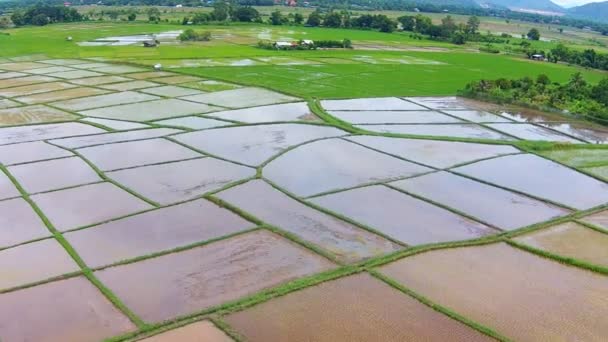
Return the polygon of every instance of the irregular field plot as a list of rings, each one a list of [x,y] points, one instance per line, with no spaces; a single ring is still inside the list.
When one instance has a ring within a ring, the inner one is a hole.
[[[4,109],[0,109],[0,126],[15,125],[52,122],[71,120],[76,119],[75,115],[52,108],[41,105],[36,105],[32,106],[19,107]]]
[[[187,100],[202,103],[229,108],[240,108],[267,105],[288,102],[292,102],[297,100],[296,98],[267,90],[259,88],[237,88],[239,89],[220,91],[207,94],[187,96],[182,98]]]
[[[513,140],[512,138],[475,124],[424,124],[412,125],[395,124],[391,125],[357,125],[358,128],[374,132],[383,133],[414,135],[444,137],[470,138],[496,140]]]
[[[291,103],[265,106],[255,107],[243,109],[217,112],[208,115],[217,118],[242,122],[247,123],[259,123],[283,121],[290,121],[303,120],[308,121],[316,119],[304,101],[299,103]]]
[[[353,219],[397,240],[409,245],[414,245],[459,240],[472,239],[499,232],[482,224],[460,216],[446,210],[384,186],[371,186],[313,198],[310,201],[320,206]]]
[[[61,138],[71,136],[75,136],[100,133],[104,133],[105,131],[99,128],[93,126],[80,123],[61,123],[57,124],[53,124],[29,126],[0,128],[0,145],[27,142],[40,140]]]
[[[32,240],[49,236],[51,234],[42,221],[30,205],[22,197],[10,200],[0,201],[0,248],[7,247]]]
[[[81,98],[54,103],[53,105],[65,109],[73,111],[79,111],[88,109],[119,105],[145,101],[156,100],[160,97],[131,91],[125,91],[125,92]]]
[[[173,318],[217,305],[299,277],[330,269],[333,264],[276,235],[263,231],[257,231],[179,253],[171,254],[133,264],[119,266],[96,272],[97,276],[106,284],[130,307],[145,320],[152,322]]]
[[[233,234],[255,226],[225,209],[219,207],[205,200],[197,200],[190,202],[148,212],[103,224],[95,227],[69,233],[64,236],[70,242],[89,266],[98,267],[137,257],[213,239]]]
[[[234,341],[221,330],[216,327],[209,321],[202,321],[200,322],[192,323],[182,327],[172,330],[147,338],[140,340],[142,342],[171,342],[175,341],[186,342],[230,342]]]
[[[516,241],[529,246],[566,257],[570,257],[606,267],[608,266],[608,235],[583,226],[573,222],[570,222],[533,232],[514,239]]]
[[[328,282],[291,293],[228,316],[224,319],[249,341],[330,341],[412,341],[416,340],[487,341],[492,339],[430,308],[367,274],[360,274]]]
[[[555,132],[548,129],[529,124],[521,123],[498,123],[496,124],[488,124],[488,126],[521,139],[532,140],[553,141],[575,143],[584,143],[584,142]]]
[[[53,190],[101,181],[100,177],[91,167],[78,157],[65,158],[36,162],[13,166],[9,167],[8,170],[28,193],[36,193]],[[41,170],[44,170],[44,176],[41,176]]]
[[[15,144],[0,146],[0,163],[8,166],[14,164],[39,161],[48,159],[52,159],[70,156],[73,154],[72,153],[63,149],[41,141],[36,141],[34,142]]]
[[[587,216],[581,219],[584,221],[605,229],[608,231],[608,211],[600,211],[600,212]]]
[[[46,93],[24,96],[16,98],[19,101],[29,104],[34,104],[58,101],[62,100],[66,100],[74,98],[85,97],[105,94],[109,92],[109,91],[93,88],[79,87],[75,89],[70,89],[50,92]]]
[[[106,299],[103,294],[83,277],[78,277],[58,281],[9,293],[0,294],[0,336],[8,341],[15,341],[24,340],[57,342],[99,340],[136,330],[135,326]]]
[[[163,120],[154,122],[155,124],[183,128],[195,129],[196,130],[232,125],[232,123],[218,120],[193,116],[185,117]]]
[[[91,146],[102,145],[130,141],[141,140],[165,136],[181,132],[181,130],[166,128],[155,128],[151,129],[147,129],[125,132],[111,133],[99,134],[76,137],[52,140],[50,143],[68,148],[81,148]]]
[[[598,144],[604,144],[608,143],[608,130],[604,127],[598,125],[594,125],[586,123],[580,123],[575,122],[571,123],[540,123],[540,125],[550,128],[569,135],[581,140],[591,143]]]
[[[354,262],[398,250],[400,246],[376,235],[307,206],[293,199],[273,188],[262,180],[255,180],[219,193],[217,197],[237,207],[250,213],[265,222],[280,228],[320,247],[343,262]]]
[[[426,123],[461,123],[461,120],[448,116],[438,112],[430,111],[329,111],[329,114],[336,117],[341,120],[354,124],[374,124],[397,123],[405,124]]]
[[[137,103],[133,103],[82,111],[79,113],[86,116],[101,117],[111,119],[121,119],[135,121],[145,121],[197,114],[206,113],[219,110],[212,106],[175,99],[164,99]]]
[[[350,110],[351,111],[363,111],[373,109],[373,110],[384,111],[396,111],[419,110],[425,110],[426,108],[410,102],[397,98],[367,98],[363,99],[333,100],[325,100],[320,102],[323,108],[330,111]]]
[[[564,265],[514,248],[501,243],[490,245],[448,249],[428,252],[409,257],[380,268],[380,272],[431,300],[515,340],[527,341],[550,340],[573,340],[602,341],[608,333],[608,278],[592,272]],[[586,308],[583,310],[575,310],[571,308]]]
[[[90,118],[84,118],[79,121],[91,123],[103,126],[117,131],[130,130],[144,128],[148,128],[149,126],[145,124],[138,123],[126,121],[114,120],[110,119]]]

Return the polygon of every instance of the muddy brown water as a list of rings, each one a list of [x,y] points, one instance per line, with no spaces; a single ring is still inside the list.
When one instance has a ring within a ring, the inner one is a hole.
[[[395,251],[402,247],[381,237],[356,227],[350,224],[302,204],[273,188],[262,180],[255,180],[222,192],[215,196],[245,211],[266,222],[289,232],[320,247],[344,262],[354,262]]]
[[[9,167],[9,171],[24,189],[28,193],[35,193],[59,189],[68,187],[101,181],[99,175],[86,163],[81,159],[77,157],[69,157],[60,159],[23,164]],[[41,176],[41,170],[44,170],[44,176]]]
[[[151,208],[150,205],[125,191],[110,183],[99,183],[80,187],[39,194],[30,197],[37,204],[56,228],[61,231],[72,229],[131,214]]]
[[[0,268],[2,271],[2,276],[0,279],[0,290],[3,290],[36,282],[80,270],[78,266],[59,243],[54,239],[48,239],[19,246],[0,251]]]
[[[497,130],[524,140],[531,140],[550,141],[574,143],[584,143],[584,142],[567,136],[550,130],[545,128],[525,123],[492,123],[486,125]]]
[[[492,339],[442,314],[367,274],[363,273],[324,283],[279,297],[240,312],[229,315],[224,319],[250,342],[283,341],[432,341],[488,341]]]
[[[52,143],[63,147],[76,149],[90,146],[116,143],[146,139],[165,136],[181,132],[181,130],[169,128],[152,128],[150,129],[145,129],[127,132],[123,132],[91,135],[60,139],[52,140]]]
[[[399,123],[403,124],[424,123],[462,123],[463,121],[435,111],[386,111],[368,110],[366,111],[329,111],[329,114],[342,120],[354,124],[380,124]]]
[[[83,148],[77,151],[103,171],[113,170],[132,167],[196,158],[202,155],[176,143],[160,138],[156,139],[126,142],[111,144],[101,145]]]
[[[397,124],[395,125],[357,125],[356,127],[373,132],[416,135],[430,136],[447,137],[472,138],[480,139],[501,140],[515,140],[503,134],[485,128],[479,125],[473,124],[421,124],[411,125]]]
[[[33,141],[38,140],[52,139],[80,135],[102,133],[106,131],[93,126],[80,123],[69,123],[65,123],[41,125],[16,127],[12,127],[0,128],[0,145]]]
[[[65,100],[75,98],[89,96],[100,95],[108,93],[109,91],[93,88],[79,87],[75,89],[71,89],[56,91],[45,93],[18,97],[17,100],[28,104],[34,104],[50,102],[55,101]]]
[[[251,228],[255,226],[236,215],[203,199],[152,211],[107,223],[95,227],[64,234],[66,238],[78,252],[88,266],[97,267],[111,264],[120,261],[175,248],[232,234]]]
[[[131,264],[111,268],[95,273],[108,287],[144,320],[150,322],[170,319],[237,299],[290,280],[334,268],[332,263],[278,236],[266,231],[257,231],[189,250]]]
[[[190,116],[188,117],[184,117],[172,119],[163,120],[154,122],[156,124],[184,128],[188,128],[197,130],[225,126],[229,126],[233,124],[229,122],[194,116]]]
[[[405,101],[399,98],[391,97],[387,97],[385,98],[364,98],[358,99],[336,100],[324,100],[320,102],[323,108],[330,111],[349,110],[373,110],[386,111],[423,110],[427,109],[411,102]]]
[[[52,82],[48,83],[35,84],[15,87],[0,90],[0,96],[9,97],[18,97],[27,95],[31,95],[48,92],[68,89],[76,87],[75,85],[63,82]]]
[[[380,268],[380,272],[394,279],[415,292],[468,318],[478,322],[514,340],[521,341],[551,341],[558,340],[603,341],[608,334],[608,277],[585,270],[564,265],[517,249],[502,243],[490,245],[448,249],[428,252],[409,257]]]
[[[229,108],[239,108],[261,106],[296,101],[296,98],[261,88],[250,88],[241,88],[221,91],[198,95],[183,97],[189,101],[192,101],[202,103]]]
[[[21,71],[31,69],[42,68],[50,66],[48,64],[33,62],[14,62],[12,63],[4,63],[0,64],[0,70]]]
[[[217,112],[208,115],[222,119],[231,120],[248,123],[257,123],[281,121],[294,121],[298,120],[309,121],[318,121],[317,117],[313,115],[306,102],[300,102],[296,103],[290,103],[274,105],[263,106],[243,109]]]
[[[353,219],[404,243],[412,245],[470,239],[498,233],[498,231],[476,222],[460,216],[446,210],[384,186],[371,186],[314,198],[310,201],[320,206]]]
[[[541,230],[530,233],[513,239],[524,244],[556,254],[567,257],[571,257],[591,263],[607,267],[608,265],[608,234],[601,233],[573,222],[569,222]]]
[[[256,166],[294,145],[317,139],[343,135],[347,132],[331,127],[322,127],[309,125],[289,124],[273,124],[269,125],[258,125],[222,128],[181,134],[174,136],[175,140],[216,156],[249,165]]]
[[[608,230],[608,210],[605,210],[582,218],[583,221],[587,222],[605,229]]]
[[[136,327],[105,298],[100,291],[83,277],[77,277],[45,284],[9,293],[0,294],[0,340],[7,341],[71,342],[84,341],[97,341],[136,330]]]
[[[29,204],[23,198],[18,198],[9,200],[0,201],[0,248],[6,247],[43,237],[50,236],[50,233],[40,218]]]
[[[204,80],[204,79],[192,76],[180,75],[176,75],[178,76],[173,76],[156,78],[150,79],[151,81],[160,83],[169,84],[178,84],[182,83],[200,81]]]
[[[130,81],[130,79],[125,77],[117,76],[99,76],[95,77],[91,77],[79,79],[75,79],[68,81],[71,83],[88,86],[93,86],[105,84],[121,82]]]
[[[434,202],[456,209],[502,229],[511,230],[570,214],[569,210],[558,207],[521,195],[446,172],[440,172],[391,183],[391,185],[405,190],[416,195],[424,197]]]
[[[144,121],[155,120],[197,114],[206,113],[219,110],[219,108],[199,103],[195,103],[178,99],[162,99],[152,101],[124,104],[115,106],[98,108],[89,110],[81,111],[79,113],[86,116],[98,117],[112,119],[119,119],[135,121]]]
[[[579,209],[588,209],[608,202],[608,185],[595,179],[543,158],[529,154],[506,156],[480,162],[454,169],[455,171],[495,184],[567,205]]]
[[[149,199],[162,204],[169,204],[191,199],[202,195],[207,192],[215,190],[232,182],[251,177],[255,174],[255,169],[246,167],[212,158],[202,158],[193,160],[170,163],[166,164],[148,166],[106,173],[108,176]]]
[[[346,139],[393,155],[434,167],[441,168],[445,168],[481,159],[489,158],[501,155],[515,153],[520,151],[512,146],[508,146],[442,141],[395,138],[371,136],[353,136]]]
[[[309,196],[335,189],[346,188],[372,182],[387,181],[400,177],[410,176],[430,171],[431,169],[408,162],[371,150],[348,141],[337,139],[319,141],[304,145],[290,151],[269,163],[264,169],[264,176],[289,191],[301,196]]]
[[[72,120],[78,117],[74,115],[60,110],[40,105],[36,105],[32,106],[18,107],[6,109],[0,109],[0,126],[14,125],[38,123],[53,122],[57,121]]]
[[[210,321],[202,321],[200,322],[193,323],[157,335],[140,340],[140,342],[219,342],[231,342],[233,340],[221,330],[216,327]]]

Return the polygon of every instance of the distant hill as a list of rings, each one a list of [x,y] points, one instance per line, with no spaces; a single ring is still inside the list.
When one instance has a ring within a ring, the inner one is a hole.
[[[591,3],[584,5],[572,8],[568,10],[568,14],[571,16],[580,18],[585,19],[599,21],[604,22],[608,22],[608,1],[604,2]]]
[[[511,9],[519,9],[534,10],[554,12],[558,12],[562,13],[566,11],[564,10],[565,9],[549,0],[479,0],[479,3],[493,4]]]

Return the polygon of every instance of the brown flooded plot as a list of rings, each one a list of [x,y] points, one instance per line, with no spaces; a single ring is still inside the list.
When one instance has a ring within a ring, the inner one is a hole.
[[[19,191],[17,190],[8,176],[7,176],[2,172],[0,172],[0,200],[6,199],[8,198],[19,197],[20,195]]]
[[[79,148],[100,145],[123,142],[141,140],[165,136],[182,132],[181,130],[168,128],[153,128],[151,129],[139,130],[135,131],[112,133],[100,134],[77,137],[52,140],[51,143],[68,148]]]
[[[141,317],[146,321],[151,322],[169,319],[221,304],[294,279],[330,269],[334,264],[274,234],[264,231],[256,231],[193,249],[131,264],[111,268],[95,273],[110,289]]]
[[[94,227],[65,234],[66,238],[83,259],[89,267],[98,267],[137,257],[217,238],[253,228],[254,224],[248,222],[236,215],[205,200],[201,199],[191,202],[152,211],[111,222]]]
[[[167,97],[174,97],[185,96],[189,95],[202,94],[203,92],[190,88],[179,87],[177,86],[168,85],[166,86],[161,86],[140,90],[143,92],[155,95]]]
[[[193,129],[198,130],[231,125],[233,124],[229,122],[193,116],[188,116],[190,117],[186,117],[157,121],[153,122],[156,124],[176,127],[183,128]]]
[[[50,221],[58,230],[63,231],[97,223],[127,215],[151,208],[151,206],[123,190],[109,183],[101,183],[97,184],[87,185],[81,187],[35,195],[31,197],[34,201],[46,215]]]
[[[392,252],[402,248],[390,241],[300,203],[275,189],[262,180],[255,180],[219,193],[217,197],[237,207],[250,213],[263,221],[293,234],[322,248],[343,262],[354,262]]]
[[[123,92],[103,95],[101,95],[81,98],[58,102],[52,105],[68,110],[77,111],[88,109],[132,103],[159,99],[159,97],[147,94],[140,93],[132,91]]]
[[[213,155],[249,165],[258,165],[292,146],[308,141],[347,134],[343,131],[332,127],[322,127],[310,125],[290,124],[274,124],[272,125],[258,125],[222,128],[182,134],[174,137],[177,141]]]
[[[588,223],[590,223],[596,226],[603,228],[608,231],[608,210],[605,210],[582,218],[582,220]]]
[[[169,84],[178,84],[182,83],[200,81],[205,79],[203,79],[198,77],[183,75],[179,75],[177,76],[173,76],[156,78],[150,79],[151,81],[160,83]]]
[[[48,67],[49,65],[41,63],[33,62],[19,62],[15,63],[4,63],[0,64],[0,70],[21,71],[31,69]]]
[[[2,271],[2,277],[0,277],[0,290],[4,290],[44,280],[80,270],[78,266],[59,243],[54,239],[47,239],[40,241],[31,243],[3,250],[0,251],[0,268]]]
[[[387,98],[365,98],[359,99],[337,100],[324,100],[320,102],[323,108],[329,111],[339,111],[343,110],[360,111],[373,110],[384,111],[425,110],[427,109],[419,105],[397,98],[389,97]]]
[[[146,121],[197,114],[206,113],[218,110],[218,108],[197,103],[175,99],[164,99],[158,100],[107,107],[81,111],[80,114],[87,116],[99,117],[111,119],[121,119],[135,121]]]
[[[462,123],[463,121],[443,114],[438,112],[430,111],[379,111],[372,110],[368,111],[329,111],[329,114],[336,117],[341,120],[354,124],[374,124],[397,123],[407,124],[418,123]]]
[[[84,118],[79,120],[81,121],[101,125],[108,128],[118,131],[138,129],[145,128],[151,127],[145,124],[126,121],[114,120],[109,119],[89,118]]]
[[[255,107],[243,109],[217,112],[209,115],[220,119],[231,120],[247,123],[260,123],[284,121],[294,121],[298,120],[311,121],[318,119],[312,113],[306,102],[300,102],[298,103],[290,103],[274,105]]]
[[[488,341],[492,339],[440,313],[365,273],[360,274],[324,283],[280,297],[225,317],[226,321],[249,341],[253,342],[280,341],[325,341],[329,342],[342,341]]]
[[[493,114],[485,111],[473,110],[460,110],[456,111],[452,110],[443,111],[448,114],[459,118],[465,120],[478,123],[484,123],[507,122],[512,122],[512,121],[498,115]]]
[[[551,341],[560,340],[603,341],[608,334],[608,277],[585,270],[564,265],[514,248],[502,243],[490,245],[432,251],[406,258],[381,268],[381,272],[421,295],[462,315],[489,327],[513,340],[524,341]]]
[[[570,211],[521,195],[446,172],[440,172],[391,183],[391,185],[411,193],[428,199],[435,203],[441,204],[477,218],[496,227],[507,230],[515,229],[570,214]]]
[[[445,137],[470,138],[480,139],[501,140],[514,140],[507,136],[475,124],[426,124],[408,125],[398,124],[396,125],[357,125],[356,127],[373,132],[414,135]]]
[[[18,97],[16,100],[29,104],[34,104],[50,102],[64,100],[81,97],[99,95],[108,93],[109,91],[93,88],[81,87],[77,87],[79,88],[49,92],[27,96]]]
[[[202,103],[229,108],[241,108],[268,105],[296,101],[296,98],[261,88],[239,88],[237,89],[221,91],[206,94],[187,96],[182,98],[187,100]]]
[[[173,142],[161,138],[155,139],[101,145],[83,148],[77,151],[103,171],[107,171],[146,165],[168,162],[201,157],[202,155]]]
[[[497,124],[488,124],[488,126],[495,129],[521,139],[530,140],[551,141],[575,143],[584,143],[584,142],[547,129],[530,124],[522,123],[499,123]]]
[[[232,342],[233,340],[221,330],[216,327],[210,321],[202,321],[200,322],[192,323],[185,326],[181,327],[150,337],[140,340],[140,342],[173,342],[177,341],[182,342]]]
[[[0,339],[10,341],[64,342],[71,341],[98,341],[118,334],[122,334],[136,330],[135,326],[121,313],[90,283],[83,276],[54,282],[0,295]]]
[[[77,79],[81,78],[90,77],[102,76],[103,74],[97,72],[84,70],[74,70],[76,71],[71,71],[55,73],[47,74],[50,76],[56,77],[64,79]]]
[[[109,177],[133,190],[147,198],[162,204],[169,204],[192,199],[236,181],[244,179],[255,175],[255,169],[242,166],[212,158],[202,158],[193,160],[141,167],[106,173]]]
[[[345,138],[351,141],[403,158],[434,167],[441,168],[445,168],[482,159],[494,157],[506,154],[518,153],[520,151],[512,146],[507,146],[483,144],[441,141],[435,140],[421,140],[372,136],[354,136]]]
[[[31,95],[48,92],[69,89],[77,86],[67,83],[61,82],[53,82],[49,83],[37,84],[15,87],[0,90],[0,96],[11,97],[18,97],[26,95]]]
[[[23,198],[17,198],[10,200],[0,201],[0,248],[6,247],[32,240],[45,237],[50,236],[50,233],[42,221],[29,204]]]
[[[18,127],[14,127],[0,128],[0,145],[27,142],[39,140],[51,139],[90,134],[102,133],[106,131],[93,126],[80,123],[61,123],[59,124],[37,125]]]
[[[87,86],[93,86],[114,83],[130,81],[131,79],[125,77],[117,76],[99,76],[97,77],[91,77],[79,79],[75,79],[68,81],[71,83]]]
[[[573,222],[569,222],[527,234],[520,237],[514,238],[515,241],[552,253],[567,257],[576,258],[576,259],[603,266],[608,266],[608,234],[604,234]]]
[[[311,202],[366,225],[384,234],[409,245],[472,239],[499,232],[482,224],[460,216],[449,211],[384,186],[371,186],[310,199]]]
[[[86,163],[78,157],[69,157],[58,159],[24,164],[9,167],[8,170],[24,189],[29,194],[53,190],[101,181],[99,175]],[[40,174],[44,171],[44,175]]]
[[[0,109],[0,126],[7,125],[14,125],[27,124],[51,122],[71,120],[77,118],[75,115],[52,108],[41,105],[34,105],[32,106],[18,107],[6,109]]]
[[[595,179],[543,158],[528,154],[523,154],[496,158],[457,168],[454,171],[495,184],[536,196],[579,209],[588,209],[608,202],[608,185]]]
[[[71,156],[72,153],[63,149],[41,141],[27,143],[15,144],[0,146],[0,163],[8,166],[14,164],[38,161]]]
[[[269,163],[264,169],[264,176],[291,192],[301,196],[309,196],[336,189],[347,188],[373,182],[388,181],[431,171],[431,169],[398,159],[389,156],[340,139],[333,139],[319,141],[304,145],[290,151]]]
[[[15,78],[3,79],[5,80],[0,80],[0,89],[4,88],[17,87],[26,86],[40,83],[57,81],[57,79],[52,77],[44,76],[40,76],[31,76]]]

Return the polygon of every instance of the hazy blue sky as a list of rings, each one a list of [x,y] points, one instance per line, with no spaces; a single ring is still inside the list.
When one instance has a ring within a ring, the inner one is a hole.
[[[555,3],[565,7],[571,7],[588,3],[595,2],[600,2],[603,0],[551,0]]]

